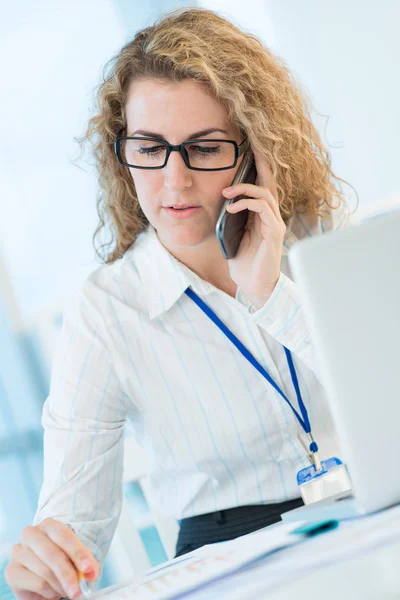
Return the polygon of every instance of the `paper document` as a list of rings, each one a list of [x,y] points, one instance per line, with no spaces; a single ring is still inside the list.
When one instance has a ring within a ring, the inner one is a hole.
[[[302,536],[291,535],[292,531],[298,527],[299,523],[286,524],[280,523],[231,541],[205,546],[185,557],[179,558],[159,566],[143,577],[97,593],[93,596],[93,600],[100,598],[107,600],[166,600],[186,592],[214,579],[221,578],[259,559],[279,550],[303,541]]]

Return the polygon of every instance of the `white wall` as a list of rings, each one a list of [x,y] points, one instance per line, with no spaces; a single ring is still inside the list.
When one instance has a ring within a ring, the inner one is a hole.
[[[8,83],[1,94],[1,116],[0,163],[1,167],[0,224],[1,250],[11,278],[23,318],[27,319],[40,307],[71,291],[95,265],[91,243],[91,234],[96,225],[95,206],[96,185],[93,176],[73,166],[70,161],[79,151],[73,137],[82,133],[89,111],[93,89],[99,78],[101,65],[119,46],[124,33],[110,1],[26,2],[8,3],[2,26],[5,30],[0,45],[2,59],[2,81]]]
[[[92,235],[97,225],[96,200],[97,185],[95,176],[87,166],[86,172],[72,165],[70,161],[79,154],[79,147],[73,138],[82,134],[93,104],[93,90],[99,82],[103,66],[140,27],[153,22],[161,10],[167,11],[182,4],[176,0],[72,0],[66,2],[46,0],[22,0],[2,6],[0,17],[1,29],[0,54],[2,58],[2,92],[0,96],[0,253],[7,268],[23,320],[28,321],[44,307],[55,304],[78,288],[83,280],[97,265],[92,244]]]
[[[221,12],[255,33],[277,54],[282,57],[308,91],[318,112],[330,116],[325,138],[332,146],[333,168],[336,174],[349,181],[357,190],[360,200],[360,214],[368,212],[374,203],[386,204],[396,197],[400,200],[399,166],[400,162],[399,138],[400,134],[400,79],[399,75],[400,55],[400,2],[396,0],[337,0],[331,1],[305,0],[201,0],[200,4]],[[315,122],[323,134],[326,123],[325,119],[316,117]]]

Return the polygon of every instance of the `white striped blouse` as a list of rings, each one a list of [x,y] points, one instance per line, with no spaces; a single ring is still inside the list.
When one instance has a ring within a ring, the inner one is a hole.
[[[295,473],[308,463],[306,439],[289,406],[184,292],[189,285],[200,296],[258,360],[294,404],[298,406],[283,347],[291,349],[302,393],[322,456],[340,455],[324,389],[315,371],[313,348],[295,284],[292,280],[287,258],[289,248],[300,238],[345,226],[349,218],[346,206],[332,211],[326,219],[294,217],[288,224],[284,242],[280,279],[272,296],[262,308],[256,311],[239,291],[234,299],[181,265],[162,245],[150,225],[120,260],[98,268],[87,278],[74,302],[66,310],[53,365],[50,393],[44,405],[42,422],[45,430],[44,478],[34,525],[48,516],[70,524],[99,561],[103,561],[113,536],[121,508],[124,424],[129,421],[138,442],[145,447],[149,459],[148,484],[154,501],[161,511],[178,519],[241,505],[278,502],[299,497]]]

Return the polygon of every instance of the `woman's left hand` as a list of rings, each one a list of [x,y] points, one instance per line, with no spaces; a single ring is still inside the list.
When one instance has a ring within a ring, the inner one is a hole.
[[[281,215],[277,199],[277,189],[275,184],[272,180],[272,174],[264,158],[255,153],[257,176],[256,185],[245,183],[237,184],[224,189],[222,193],[227,198],[233,198],[242,194],[248,197],[227,206],[227,211],[231,213],[239,212],[246,209],[250,211],[248,223],[236,256],[228,261],[231,278],[240,288],[248,300],[258,309],[266,303],[274,290],[280,276],[280,268],[283,243],[286,227]]]

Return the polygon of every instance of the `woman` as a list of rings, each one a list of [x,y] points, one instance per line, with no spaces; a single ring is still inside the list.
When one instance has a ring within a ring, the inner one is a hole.
[[[93,142],[100,176],[99,233],[108,219],[115,238],[105,263],[87,278],[74,304],[67,309],[53,370],[51,389],[44,407],[45,447],[45,475],[34,526],[25,528],[7,570],[7,580],[19,599],[78,597],[76,568],[83,570],[90,581],[96,579],[114,533],[121,505],[124,423],[129,419],[137,440],[148,450],[150,491],[161,510],[181,521],[177,556],[207,543],[230,539],[276,522],[283,511],[301,504],[295,473],[309,463],[309,443],[290,407],[195,302],[202,299],[260,363],[297,407],[286,348],[291,355],[322,457],[339,453],[324,391],[314,367],[313,347],[287,260],[288,249],[300,238],[345,226],[349,215],[330,167],[329,158],[310,119],[306,101],[294,85],[286,68],[257,40],[208,10],[192,9],[175,12],[135,36],[113,60],[98,95],[99,111],[91,120],[85,138]],[[224,200],[241,195],[247,196],[227,209],[231,213],[248,209],[251,216],[236,257],[228,261],[222,256],[214,230]],[[258,177],[255,184],[230,185],[244,154],[240,151],[248,142],[254,151]]]

